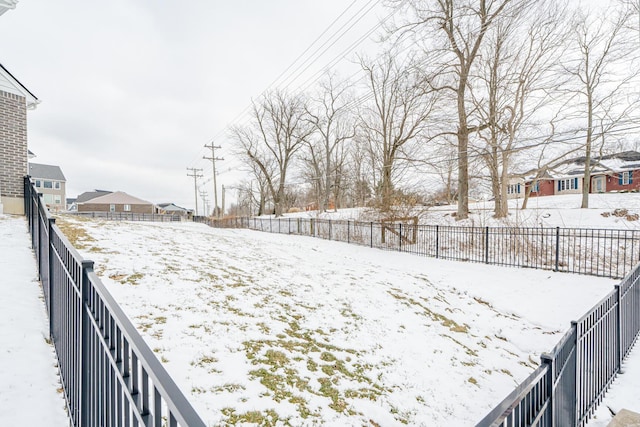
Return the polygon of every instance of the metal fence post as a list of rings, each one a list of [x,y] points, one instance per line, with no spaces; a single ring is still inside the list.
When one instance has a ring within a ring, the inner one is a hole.
[[[81,398],[80,411],[80,427],[88,427],[90,418],[89,411],[89,395],[90,397],[89,386],[90,378],[92,373],[90,369],[92,365],[89,359],[90,347],[89,349],[90,333],[90,328],[89,309],[88,304],[90,292],[88,274],[93,271],[94,262],[89,260],[82,260],[82,267],[81,302],[81,355],[80,359],[81,381],[80,400]]]
[[[347,243],[350,243],[350,222],[351,221],[347,220]]]
[[[436,258],[439,258],[439,225],[434,226],[436,227]]]
[[[485,237],[484,241],[485,247],[485,252],[484,257],[486,265],[487,264],[489,264],[489,228],[487,225],[485,228]]]
[[[331,230],[332,223],[331,225],[331,221],[329,218],[328,223],[329,228],[328,235],[328,240],[331,240],[331,235],[332,229]]]
[[[555,261],[555,270],[553,271],[559,271],[559,255],[560,235],[560,227],[556,227],[556,242]]]
[[[582,352],[579,345],[580,341],[580,330],[579,325],[577,321],[572,321],[571,326],[575,331],[575,356],[576,360],[575,365],[575,400],[574,405],[575,419],[576,424],[581,417],[580,410],[580,403],[583,392],[580,386],[581,376],[581,354]]]
[[[373,247],[373,222],[370,222],[370,246]]]
[[[402,251],[402,223],[400,223],[399,226],[399,251]]]
[[[620,284],[616,284],[615,287],[617,299],[616,331],[617,349],[617,361],[616,361],[619,373],[623,374],[622,363],[624,354],[622,353],[624,352],[622,340],[622,303],[621,292],[622,292]]]
[[[53,280],[54,272],[53,263],[51,262],[54,257],[54,252],[52,240],[52,230],[55,223],[55,218],[48,218],[48,228],[47,235],[48,233],[47,246],[47,265],[48,269],[47,276],[48,274],[49,302],[49,316],[50,332],[50,336],[55,342],[54,329],[54,290],[53,292],[54,285]]]
[[[552,427],[556,427],[555,412],[555,389],[554,385],[555,381],[555,366],[554,357],[544,352],[541,356],[541,364],[546,365],[547,371],[547,392],[549,401],[548,406],[549,419],[550,423],[545,425]]]

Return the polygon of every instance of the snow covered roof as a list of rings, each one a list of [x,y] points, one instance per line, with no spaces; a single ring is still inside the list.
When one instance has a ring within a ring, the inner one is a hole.
[[[185,212],[189,211],[188,209],[178,206],[173,203],[161,203],[157,206],[167,211],[174,211]]]
[[[632,151],[627,151],[608,155],[592,157],[590,161],[592,168],[591,175],[604,174],[613,174],[621,172],[640,169],[640,152]],[[545,177],[549,179],[578,176],[583,174],[586,161],[586,157],[583,156],[566,160],[557,165],[549,170]],[[536,176],[527,176],[527,179],[534,179]]]
[[[130,195],[122,191],[119,191],[111,193],[91,199],[89,200],[93,204],[116,204],[147,205],[152,205],[152,203]],[[77,202],[78,204],[81,202]]]
[[[61,181],[67,181],[60,167],[58,166],[33,163],[29,163],[29,174],[32,178],[37,179],[49,179]]]
[[[28,109],[34,109],[40,102],[36,96],[31,92],[0,63],[0,90],[24,97],[26,101]],[[0,4],[4,1],[0,0]]]

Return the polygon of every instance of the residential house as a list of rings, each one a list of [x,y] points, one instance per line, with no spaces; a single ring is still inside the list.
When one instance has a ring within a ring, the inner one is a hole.
[[[112,191],[103,190],[99,190],[95,189],[97,190],[81,193],[75,200],[76,205],[79,203],[84,203],[92,199],[112,193]]]
[[[640,153],[632,151],[618,153],[592,158],[591,163],[590,193],[598,193],[628,191],[640,191]],[[530,195],[534,197],[552,195],[582,193],[586,157],[579,157],[572,159],[566,160],[536,180],[532,177],[527,178],[526,183],[527,190],[532,186]]]
[[[187,217],[194,212],[193,211],[183,208],[172,203],[161,203],[157,205],[158,207],[158,212],[161,214],[171,215],[185,217]]]
[[[81,196],[88,193],[81,194],[76,201],[77,209],[78,213],[85,212],[119,212],[145,214],[156,213],[157,210],[154,204],[130,195],[121,191],[116,191],[90,198],[81,201]]]
[[[37,190],[43,197],[44,202],[51,211],[57,212],[66,210],[66,179],[62,171],[59,166],[40,164],[29,162],[29,175]]]
[[[27,174],[27,160],[28,156],[27,139],[27,110],[34,109],[39,102],[36,96],[14,77],[4,66],[0,63],[0,124],[0,184],[0,211],[12,214],[24,214],[24,178]],[[15,2],[0,0],[0,14],[15,6]]]

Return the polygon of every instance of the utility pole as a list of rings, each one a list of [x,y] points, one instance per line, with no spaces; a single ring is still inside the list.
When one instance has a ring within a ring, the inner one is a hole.
[[[206,191],[202,190],[201,189],[200,193],[203,203],[203,204],[205,207],[205,216],[208,216],[209,208],[209,203]]]
[[[223,158],[216,157],[215,152],[216,149],[221,149],[221,146],[215,146],[212,141],[210,145],[205,145],[205,147],[211,149],[211,157],[203,156],[203,159],[210,160],[212,163],[213,178],[214,194],[214,216],[220,216],[218,205],[217,189],[216,170],[216,161],[223,161]]]
[[[226,186],[222,185],[222,203],[221,201],[222,207],[222,213],[224,213],[225,205],[225,187]]]
[[[194,183],[195,201],[195,216],[199,215],[198,214],[198,196],[197,179],[203,176],[200,172],[202,172],[202,168],[187,168],[188,171],[191,171],[191,174],[188,173],[187,176],[195,178],[194,179]]]

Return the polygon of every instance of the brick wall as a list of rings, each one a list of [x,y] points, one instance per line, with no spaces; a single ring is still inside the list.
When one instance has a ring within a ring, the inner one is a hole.
[[[5,92],[0,90],[0,186],[1,196],[13,198],[23,198],[24,191],[23,186],[23,178],[27,173],[27,142],[26,99],[21,96]]]

